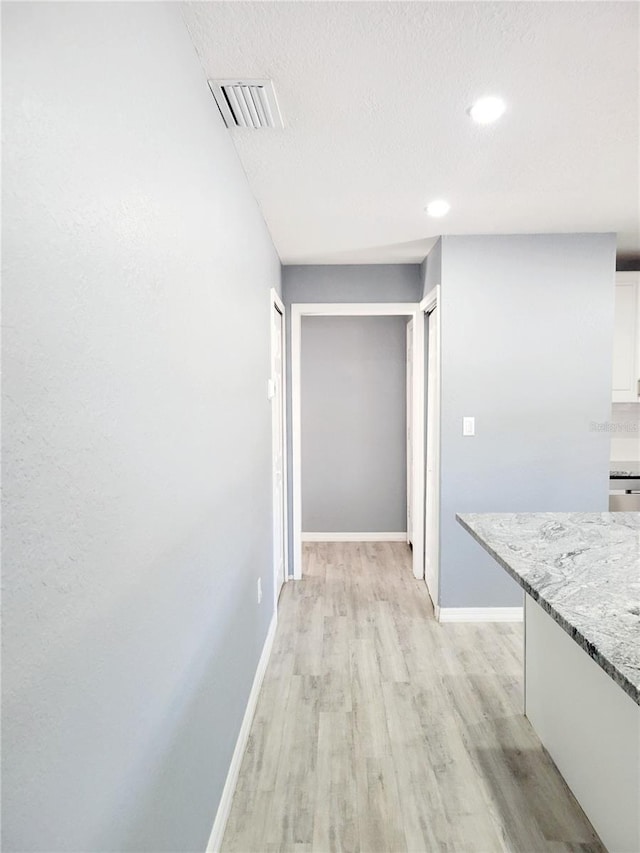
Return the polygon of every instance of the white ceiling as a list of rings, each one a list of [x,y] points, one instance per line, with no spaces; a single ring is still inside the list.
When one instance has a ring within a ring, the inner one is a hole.
[[[413,262],[422,260],[438,234],[617,231],[620,253],[640,250],[638,231],[639,97],[638,3],[630,2],[215,2],[185,4],[183,14],[208,78],[273,78],[285,124],[284,130],[230,131],[283,263]],[[480,127],[470,120],[465,110],[483,94],[499,94],[508,102],[508,111],[496,125]],[[451,212],[440,221],[425,216],[425,202],[442,197],[451,202]]]

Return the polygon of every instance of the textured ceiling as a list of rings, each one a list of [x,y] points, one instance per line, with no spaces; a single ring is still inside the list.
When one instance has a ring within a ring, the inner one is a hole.
[[[230,131],[283,263],[406,262],[421,260],[437,234],[602,231],[617,231],[619,252],[639,250],[638,223],[639,97],[638,4],[629,2],[452,2],[215,2],[184,4],[185,20],[207,76],[273,78],[285,123],[285,130]],[[482,94],[502,94],[509,111],[496,125],[481,127],[472,123],[465,110]],[[440,221],[426,217],[424,203],[440,196],[451,202],[451,213]]]

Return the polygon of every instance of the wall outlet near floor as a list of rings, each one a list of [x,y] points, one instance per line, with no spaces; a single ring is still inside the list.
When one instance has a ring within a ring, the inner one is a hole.
[[[261,578],[258,578],[257,583],[257,600],[258,604],[260,604],[262,600],[262,591]]]
[[[463,436],[475,436],[475,417],[465,416],[463,419]]]

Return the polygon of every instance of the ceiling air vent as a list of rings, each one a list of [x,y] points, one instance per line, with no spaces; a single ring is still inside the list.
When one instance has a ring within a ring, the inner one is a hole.
[[[283,123],[272,81],[268,80],[234,80],[209,80],[209,85],[227,127],[232,128],[236,127],[256,129],[269,128],[283,128]]]

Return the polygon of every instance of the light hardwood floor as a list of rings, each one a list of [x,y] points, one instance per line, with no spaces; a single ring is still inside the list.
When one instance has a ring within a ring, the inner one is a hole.
[[[393,543],[311,543],[304,545],[304,580],[285,585],[279,604],[279,622],[273,651],[262,689],[223,844],[224,853],[270,853],[274,851],[382,851],[437,851],[443,853],[482,851],[595,853],[605,850],[522,713],[522,625],[501,624],[437,624],[424,583],[413,580],[409,547]]]

